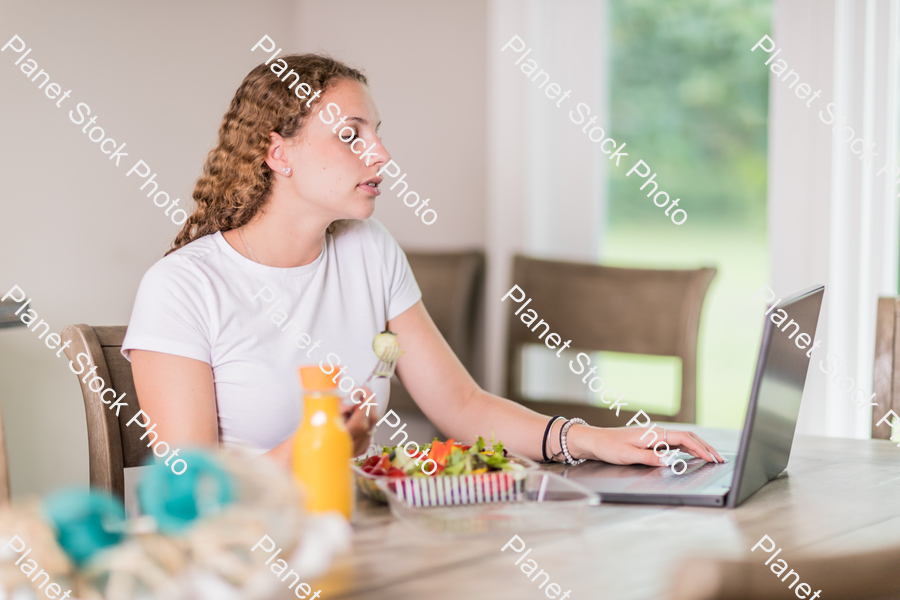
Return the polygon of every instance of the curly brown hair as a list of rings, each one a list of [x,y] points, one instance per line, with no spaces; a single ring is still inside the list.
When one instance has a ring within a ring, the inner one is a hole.
[[[368,86],[367,78],[360,72],[330,57],[316,54],[285,55],[269,65],[260,64],[247,75],[237,90],[220,126],[217,145],[208,155],[201,175],[196,182],[192,196],[195,203],[194,210],[175,239],[168,254],[201,237],[219,231],[227,231],[247,224],[271,196],[274,174],[265,161],[270,144],[269,132],[275,132],[286,139],[297,135],[306,119],[315,109],[315,105],[307,106],[316,90],[325,91],[343,79],[356,80]],[[333,232],[336,226],[332,223],[328,232]],[[276,76],[275,67],[283,67]]]

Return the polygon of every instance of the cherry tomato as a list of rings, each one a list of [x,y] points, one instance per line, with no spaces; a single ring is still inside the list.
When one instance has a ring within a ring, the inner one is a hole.
[[[406,476],[405,472],[401,469],[394,467],[392,467],[388,470],[387,475],[388,477],[393,478],[405,477]]]
[[[374,462],[367,468],[363,466],[363,470],[373,476],[386,476],[390,469],[394,468],[388,456],[375,457],[371,457],[367,459],[365,464],[374,459]]]

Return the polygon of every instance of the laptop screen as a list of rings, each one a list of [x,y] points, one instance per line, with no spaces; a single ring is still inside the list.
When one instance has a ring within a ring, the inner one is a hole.
[[[814,339],[824,292],[823,285],[801,292],[772,308],[766,316],[758,361],[737,459],[733,486],[728,498],[727,507],[735,507],[784,470],[788,462],[810,359],[807,355]]]

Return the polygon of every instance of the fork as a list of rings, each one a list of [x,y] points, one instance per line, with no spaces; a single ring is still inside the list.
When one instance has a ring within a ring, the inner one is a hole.
[[[365,387],[372,379],[383,378],[389,378],[393,375],[398,360],[403,351],[398,346],[394,346],[386,352],[387,359],[380,357],[378,362],[369,377],[361,384],[357,387]],[[344,401],[344,405],[351,406],[356,405],[348,397]]]
[[[399,345],[393,346],[385,353],[386,357],[379,357],[379,361],[368,378],[361,384],[364,386],[370,382],[373,378],[391,378],[396,368],[397,362],[402,352]]]
[[[365,386],[374,379],[383,378],[390,379],[395,371],[398,360],[402,352],[398,344],[388,349],[384,357],[379,357],[379,361],[368,378],[363,383],[360,387]],[[366,454],[367,457],[373,455],[377,450],[377,446],[374,442],[374,436],[377,425],[370,430],[369,434],[373,440]]]

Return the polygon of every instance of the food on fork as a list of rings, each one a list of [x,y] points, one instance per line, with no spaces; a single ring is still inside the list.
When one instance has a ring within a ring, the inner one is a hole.
[[[390,361],[390,357],[395,347],[399,351],[397,357],[404,352],[399,349],[399,344],[397,340],[397,335],[389,330],[385,330],[374,337],[373,348],[376,355],[380,360]]]

